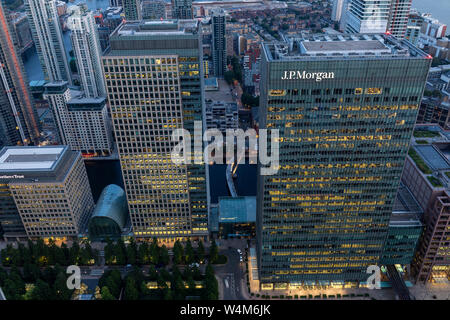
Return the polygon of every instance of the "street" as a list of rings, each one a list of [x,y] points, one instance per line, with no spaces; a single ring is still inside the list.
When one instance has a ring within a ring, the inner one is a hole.
[[[217,278],[219,282],[219,296],[224,300],[247,300],[248,293],[242,291],[246,289],[245,274],[245,261],[240,263],[240,256],[236,249],[240,249],[243,253],[243,257],[245,253],[246,240],[232,239],[234,240],[220,240],[220,249],[219,253],[225,255],[228,259],[226,264],[214,267]]]

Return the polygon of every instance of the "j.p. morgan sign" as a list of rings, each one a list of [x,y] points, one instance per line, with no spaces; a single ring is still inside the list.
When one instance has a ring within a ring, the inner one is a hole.
[[[325,79],[332,79],[336,78],[334,72],[316,72],[298,71],[293,70],[289,71],[284,71],[281,78],[283,80],[314,80],[317,82],[319,82]]]

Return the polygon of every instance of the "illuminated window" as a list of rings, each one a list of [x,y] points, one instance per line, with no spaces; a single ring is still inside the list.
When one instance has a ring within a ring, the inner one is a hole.
[[[368,94],[380,94],[382,93],[382,89],[380,88],[366,88],[365,93]]]
[[[285,96],[286,94],[286,90],[283,90],[273,89],[269,91],[269,96]]]

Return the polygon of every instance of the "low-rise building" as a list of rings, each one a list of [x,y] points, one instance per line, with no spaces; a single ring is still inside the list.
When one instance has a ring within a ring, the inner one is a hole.
[[[121,237],[123,233],[129,234],[131,226],[128,217],[128,209],[125,192],[122,188],[113,184],[104,188],[97,203],[94,211],[89,221],[88,227],[89,237],[92,240],[116,239]]]
[[[239,125],[238,110],[237,104],[233,102],[216,101],[206,100],[206,110],[205,114],[206,118],[206,125],[207,129],[218,129],[224,133],[228,129],[238,129]]]
[[[165,7],[166,3],[164,1],[158,0],[145,0],[141,3],[142,9],[142,15],[143,19],[148,19],[152,20],[159,19],[166,19],[166,11]]]
[[[437,124],[444,129],[450,129],[450,101],[445,101],[438,97],[424,97],[422,100],[419,111],[417,121],[418,124]]]
[[[234,237],[243,238],[254,238],[256,231],[255,227],[256,221],[256,197],[219,197],[218,210],[219,237],[224,238],[230,238]]]
[[[438,282],[450,280],[450,189],[450,133],[443,130],[437,126],[426,126],[416,130],[410,151],[406,160],[402,177],[402,181],[408,188],[424,211],[421,221],[424,226],[424,231],[419,241],[419,245],[414,258],[411,271],[416,282]]]

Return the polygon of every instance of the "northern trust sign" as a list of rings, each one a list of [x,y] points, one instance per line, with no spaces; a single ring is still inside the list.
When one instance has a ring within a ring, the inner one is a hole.
[[[292,70],[290,71],[284,71],[284,72],[281,77],[282,80],[314,80],[317,82],[319,82],[325,79],[332,79],[336,78],[334,72],[316,72],[298,71]]]

